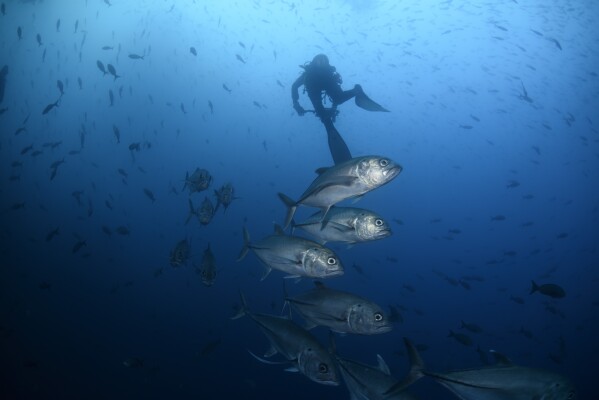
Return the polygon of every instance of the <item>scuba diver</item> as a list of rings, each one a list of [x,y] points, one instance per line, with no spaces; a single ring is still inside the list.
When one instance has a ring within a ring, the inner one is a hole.
[[[353,158],[345,142],[333,124],[338,113],[337,106],[354,97],[356,105],[366,110],[388,112],[387,110],[366,96],[360,85],[355,85],[353,89],[345,91],[341,89],[342,80],[335,67],[330,65],[327,55],[317,54],[310,63],[300,66],[304,71],[292,86],[292,93],[293,107],[301,117],[307,112],[313,112],[323,123],[327,132],[329,146],[335,165]],[[305,110],[299,103],[298,88],[303,85],[315,110]],[[327,96],[333,105],[329,108],[325,108],[323,103]]]

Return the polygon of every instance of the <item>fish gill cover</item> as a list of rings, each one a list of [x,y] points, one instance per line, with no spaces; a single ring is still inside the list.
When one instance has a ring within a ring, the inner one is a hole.
[[[599,247],[599,100],[597,3],[592,1],[333,1],[255,2],[86,0],[80,1],[4,1],[0,8],[0,266],[0,397],[5,398],[320,398],[335,399],[362,398],[499,398],[494,390],[481,395],[480,378],[489,376],[502,394],[575,398],[597,397]],[[355,204],[357,169],[339,174],[339,164],[350,154],[356,158],[375,155],[401,165],[401,174],[378,188],[369,187]],[[294,105],[291,87],[320,53],[327,56],[340,88],[356,99],[342,103],[333,91],[313,104],[301,85]],[[525,375],[523,387],[510,386],[512,370]],[[494,364],[492,350],[506,355],[513,364]],[[321,99],[326,111],[308,112]],[[244,310],[255,318],[230,319]],[[285,231],[281,232],[291,209],[296,210]],[[301,196],[319,178],[316,190]],[[386,329],[371,329],[379,321]]]

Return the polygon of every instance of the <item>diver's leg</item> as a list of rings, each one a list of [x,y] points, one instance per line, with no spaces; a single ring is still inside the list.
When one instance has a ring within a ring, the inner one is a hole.
[[[333,102],[333,104],[338,105],[343,103],[359,94],[364,93],[359,85],[355,85],[353,89],[345,91],[341,89],[340,85],[335,85],[328,88],[327,93],[331,98]]]
[[[331,154],[336,165],[346,161],[352,158],[351,154],[348,147],[343,139],[339,133],[334,126],[330,118],[328,119],[323,119],[324,124],[327,132],[329,148],[330,148]]]

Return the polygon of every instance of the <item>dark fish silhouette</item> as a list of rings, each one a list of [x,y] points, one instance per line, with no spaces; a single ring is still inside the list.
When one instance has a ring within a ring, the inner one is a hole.
[[[42,113],[42,115],[44,115],[51,111],[54,107],[58,107],[60,99],[59,98],[56,102],[49,104],[45,107]]]
[[[41,47],[42,46],[42,42],[41,35],[39,33],[36,35],[36,39],[39,47],[40,46]]]
[[[62,81],[61,80],[57,80],[57,86],[60,92],[61,98],[64,94],[64,85]]]
[[[139,59],[144,60],[144,56],[141,56],[137,54],[131,53],[130,55],[129,53],[129,58],[132,59],[136,60]]]
[[[238,54],[236,54],[236,59],[245,64],[247,62]]]
[[[22,38],[22,29],[19,25],[17,28],[17,35],[19,40],[23,39]]]
[[[197,56],[197,52],[195,48],[196,47],[190,47],[190,53],[194,55],[195,56]]]
[[[107,64],[107,68],[109,73],[114,76],[114,80],[115,80],[121,76],[119,75],[117,75],[115,67],[111,64]]]
[[[108,71],[106,71],[103,63],[99,60],[97,62],[97,66],[100,70],[101,71],[102,71],[105,76],[107,72]]]

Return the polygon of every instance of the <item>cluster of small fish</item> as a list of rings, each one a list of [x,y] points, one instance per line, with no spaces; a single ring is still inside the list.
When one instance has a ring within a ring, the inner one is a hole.
[[[369,210],[347,207],[335,207],[336,204],[346,199],[359,197],[391,181],[401,173],[402,167],[388,158],[377,156],[355,157],[332,167],[317,170],[318,176],[296,202],[282,193],[278,195],[288,208],[284,228],[275,225],[275,233],[255,243],[251,243],[248,231],[244,227],[244,244],[237,261],[242,260],[251,249],[266,267],[262,280],[274,269],[287,273],[287,278],[328,278],[340,276],[345,272],[338,256],[323,244],[330,242],[339,242],[351,245],[380,239],[391,236],[391,230],[386,221],[377,214]],[[299,371],[314,382],[327,385],[339,385],[341,372],[353,398],[370,398],[364,388],[352,383],[357,379],[365,379],[371,388],[372,384],[364,373],[352,370],[357,363],[331,354],[308,330],[316,326],[325,326],[333,332],[366,335],[380,334],[391,331],[391,322],[379,305],[359,295],[329,288],[320,282],[315,282],[316,288],[291,298],[285,292],[285,304],[302,316],[306,323],[303,328],[290,318],[250,312],[243,294],[241,296],[242,307],[234,319],[247,315],[255,322],[268,338],[271,345],[264,358],[279,353],[293,366],[290,370]],[[321,209],[302,223],[295,223],[293,218],[299,205],[315,207]],[[283,233],[289,226],[300,229],[315,237],[315,241]],[[390,380],[384,389],[390,388],[397,382]],[[257,359],[265,363],[269,362],[251,353]]]
[[[207,195],[200,206],[195,210],[191,197],[188,199],[189,205],[189,213],[186,220],[186,225],[194,215],[198,218],[200,224],[205,225],[209,224],[220,206],[223,205],[225,212],[233,200],[237,199],[234,194],[234,188],[231,183],[226,183],[218,189],[214,191],[216,198],[216,207]],[[194,193],[207,190],[211,184],[213,179],[209,171],[205,169],[198,168],[190,175],[186,171],[185,182],[182,190],[188,189],[190,197]]]
[[[220,206],[223,205],[224,213],[233,200],[237,199],[234,194],[234,187],[229,183],[225,184],[218,189],[214,191],[216,198],[216,207],[207,195],[200,206],[195,210],[191,197],[192,194],[202,192],[208,189],[212,183],[213,177],[207,169],[197,168],[191,175],[187,171],[184,182],[183,191],[188,189],[190,197],[188,200],[189,204],[189,213],[186,220],[186,224],[190,221],[193,216],[196,216],[201,225],[208,225]],[[202,283],[207,286],[212,286],[216,280],[217,274],[217,268],[215,259],[209,243],[203,254],[200,266],[194,264],[194,268],[201,276]],[[186,265],[191,256],[191,241],[187,239],[181,239],[171,251],[169,257],[170,265],[174,267],[178,267]]]

